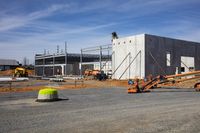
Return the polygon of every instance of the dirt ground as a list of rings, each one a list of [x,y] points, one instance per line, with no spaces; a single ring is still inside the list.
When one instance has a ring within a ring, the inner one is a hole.
[[[51,82],[48,80],[43,80],[29,79],[29,81],[17,82],[13,82],[11,85],[11,89],[9,84],[0,84],[0,92],[19,92],[28,91],[39,90],[46,87],[51,87],[62,90],[63,89],[78,89],[83,88],[81,89],[88,88],[100,88],[117,87],[128,87],[127,80],[121,80],[123,81],[115,80],[98,81],[96,80],[65,80],[65,82]]]
[[[103,81],[93,80],[88,79],[80,80],[65,80],[65,82],[51,82],[48,80],[37,80],[33,78],[29,78],[29,81],[21,82],[14,82],[11,84],[11,88],[9,84],[0,84],[0,93],[5,92],[17,92],[22,91],[20,92],[27,91],[39,90],[46,87],[52,87],[58,89],[67,89],[94,88],[100,88],[119,87],[124,87],[129,88],[128,81],[129,80],[111,80],[111,79]],[[173,83],[159,84],[158,87],[165,87],[184,88],[194,88],[195,83],[200,82],[200,76],[199,79],[196,79],[188,80],[180,82]],[[9,70],[5,71],[0,71],[0,77],[12,77],[13,73],[14,70]],[[29,75],[31,76],[35,73],[34,72],[33,70],[28,70]]]
[[[13,76],[14,70],[15,69],[11,70],[0,71],[0,76]],[[28,74],[29,75],[34,75],[35,71],[34,73],[34,70],[27,70]]]
[[[9,84],[0,84],[0,93],[7,92],[19,92],[30,91],[39,90],[46,87],[51,87],[62,90],[65,89],[73,89],[96,88],[101,88],[118,87],[124,87],[128,88],[129,87],[128,82],[127,80],[107,80],[103,81],[93,80],[76,80],[78,81],[72,80],[65,80],[65,82],[51,82],[48,80],[41,80],[31,79],[30,77],[29,81],[19,82],[13,82],[11,85],[11,89]],[[172,84],[162,84],[157,87],[159,87],[186,88],[194,88],[194,84],[200,81],[200,79],[192,79],[194,80],[190,80],[178,83]]]
[[[65,80],[65,82],[51,82],[48,80],[38,80],[30,78],[29,81],[17,82],[12,83],[11,87],[7,84],[0,84],[0,128],[0,132],[4,133],[11,132],[18,132],[22,133],[29,132],[81,132],[98,132],[100,133],[105,132],[109,133],[134,132],[138,133],[142,132],[147,133],[169,133],[173,132],[180,133],[190,133],[199,132],[200,130],[198,123],[200,116],[199,92],[197,92],[193,89],[186,89],[189,88],[193,88],[194,84],[200,80],[198,79],[189,80],[173,84],[163,84],[158,86],[163,88],[156,89],[149,93],[127,94],[126,91],[129,86],[127,80],[108,80],[104,81],[90,80],[78,80],[76,83],[75,80]],[[52,87],[59,90],[59,98],[64,99],[60,101],[49,103],[41,103],[35,102],[37,96],[38,90],[45,88],[46,87]]]
[[[45,102],[35,102],[37,95],[37,91],[8,93],[0,94],[0,133],[7,133],[50,133],[198,133],[200,130],[199,122],[200,118],[200,113],[199,92],[194,91],[194,89],[174,89],[168,88],[156,89],[149,93],[127,94],[125,86],[121,88],[117,87],[104,88],[98,89],[94,88],[86,89],[71,89],[59,90],[59,97],[63,99],[67,98],[70,100],[63,100],[55,102],[43,103]]]

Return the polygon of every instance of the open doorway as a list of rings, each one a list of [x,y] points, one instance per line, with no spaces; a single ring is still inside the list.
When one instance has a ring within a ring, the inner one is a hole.
[[[186,73],[192,71],[196,70],[195,69],[194,65],[195,67],[194,61],[194,57],[181,56],[181,73]]]

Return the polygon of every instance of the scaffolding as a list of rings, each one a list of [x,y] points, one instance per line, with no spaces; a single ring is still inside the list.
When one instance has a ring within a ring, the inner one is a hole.
[[[44,54],[36,54],[35,57],[35,65],[36,75],[43,76],[43,77],[50,76],[60,75],[64,76],[71,75],[79,75],[79,73],[82,77],[82,64],[87,62],[88,64],[94,62],[99,62],[100,70],[102,70],[102,69],[108,61],[111,61],[111,55],[112,45],[105,45],[94,47],[92,47],[81,49],[81,54],[79,53],[69,53],[67,50],[67,43],[65,43],[65,50],[61,52],[58,52],[59,50],[58,51],[59,48],[57,47],[57,53],[49,54],[49,51],[48,53],[44,52]],[[55,70],[58,70],[59,68],[59,73]]]
[[[80,54],[81,52],[80,57],[80,74],[82,78],[83,71],[84,71],[82,67],[82,66],[85,62],[89,62],[85,60],[84,59],[83,57],[91,55],[94,56],[96,56],[97,60],[95,61],[98,62],[100,71],[102,71],[102,70],[109,61],[112,61],[112,45],[110,44],[107,45],[103,45],[94,47],[90,47],[81,49]]]

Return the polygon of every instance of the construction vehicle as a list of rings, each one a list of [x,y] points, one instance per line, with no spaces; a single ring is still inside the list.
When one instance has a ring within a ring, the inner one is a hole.
[[[136,79],[134,83],[133,81],[131,85],[130,83],[130,86],[127,91],[129,93],[135,93],[150,92],[150,88],[151,89],[157,86],[158,84],[170,82],[171,83],[179,82],[192,79],[199,78],[200,78],[199,75],[200,75],[200,71],[192,71],[194,72],[190,72],[182,74],[170,75],[164,76],[160,75],[154,78],[152,78],[146,81],[147,80],[141,79],[143,80]],[[196,88],[196,91],[200,91],[200,82],[195,84],[194,88]],[[191,78],[187,78],[181,79],[182,77],[186,77],[188,76]],[[190,77],[193,76],[195,77]]]
[[[101,81],[101,80],[105,80],[109,78],[108,77],[104,72],[105,71],[100,71],[100,73],[97,73],[96,77],[95,78]]]
[[[14,72],[13,76],[16,77],[28,77],[28,74],[27,69],[26,69],[22,67],[17,67],[14,71]]]
[[[90,76],[92,72],[92,70],[88,69],[87,68],[84,72],[84,76]]]
[[[101,72],[98,70],[94,70],[86,69],[84,72],[84,76],[95,76],[99,73]]]
[[[151,87],[152,88],[162,81],[166,80],[165,77],[161,76],[156,76],[158,77],[154,78],[151,80],[145,82],[145,80],[142,80],[136,79],[134,83],[133,81],[133,85],[128,89],[128,93],[137,93],[146,92],[150,92]]]
[[[103,72],[105,71],[95,70],[86,69],[84,73],[84,76],[85,78],[92,77],[92,79],[105,80],[109,77]]]

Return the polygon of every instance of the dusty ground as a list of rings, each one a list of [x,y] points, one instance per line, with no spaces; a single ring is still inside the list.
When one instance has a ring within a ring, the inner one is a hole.
[[[32,78],[31,77],[29,81],[21,82],[13,82],[11,86],[11,89],[9,84],[0,84],[0,93],[9,92],[19,92],[39,90],[46,87],[51,87],[62,90],[63,89],[67,89],[94,88],[100,88],[119,87],[124,87],[129,88],[128,81],[129,80],[111,80],[111,79],[103,81],[93,80],[85,80],[87,79],[81,80],[77,80],[76,84],[75,81],[76,80],[65,80],[65,82],[51,82],[48,80],[37,80]],[[200,78],[198,79],[187,80],[182,82],[177,82],[173,84],[169,82],[164,84],[159,84],[158,87],[162,87],[179,88],[194,88],[195,83],[200,82]],[[4,73],[9,73],[9,71],[4,71]]]
[[[48,86],[48,87],[52,87],[58,89],[78,89],[83,88],[81,89],[88,88],[101,88],[118,87],[124,87],[128,88],[130,86],[126,83],[129,81],[125,80],[108,80],[104,81],[90,80],[83,80],[83,82],[77,82],[75,86],[75,80],[65,80],[65,82],[51,82],[47,80],[41,80],[31,79],[27,82],[16,82],[12,83],[11,88],[11,90],[9,84],[0,84],[0,93],[5,92],[9,92],[30,91],[39,90]],[[194,88],[194,84],[198,82],[200,82],[200,79],[192,79],[194,80],[190,80],[178,83],[173,84],[169,84],[163,85],[164,84],[158,85],[158,87],[162,87],[179,88]]]
[[[51,82],[47,80],[38,80],[29,78],[31,79],[27,82],[16,82],[12,83],[11,88],[10,88],[9,84],[0,84],[0,93],[9,92],[15,92],[22,91],[20,92],[29,91],[39,90],[41,89],[48,86],[48,87],[52,87],[58,89],[71,89],[90,88],[100,88],[119,87],[124,87],[128,88],[129,87],[127,83],[129,82],[126,80],[108,80],[104,81],[90,80],[83,80],[83,82],[77,82],[75,86],[75,80],[64,80],[67,82]],[[164,87],[183,88],[194,88],[195,83],[200,82],[200,77],[199,79],[195,79],[177,83],[173,84],[161,84],[157,86],[159,87]],[[12,76],[14,70],[9,70],[5,71],[0,71],[0,77],[5,76]],[[29,75],[33,75],[34,73],[34,71],[32,70],[28,70]]]
[[[114,80],[99,81],[93,80],[85,80],[76,84],[74,80],[66,80],[66,82],[51,82],[47,80],[39,80],[31,79],[27,82],[17,82],[13,83],[11,88],[5,84],[0,84],[0,133],[14,132],[18,133],[35,132],[75,132],[79,133],[90,132],[109,133],[114,132],[141,133],[198,133],[200,130],[199,124],[200,114],[200,93],[194,91],[193,87],[195,83],[200,81],[199,79],[190,80],[174,84],[160,85],[169,88],[167,89],[161,88],[153,90],[151,93],[133,94],[127,94],[126,91],[128,87],[127,80],[122,81]],[[35,102],[37,96],[38,90],[48,86],[58,89],[60,98],[69,99],[50,103],[39,103]]]
[[[11,70],[0,71],[0,76],[13,76],[14,70],[15,69]],[[28,74],[29,75],[34,75],[35,71],[34,73],[34,70],[27,70]]]
[[[72,89],[89,88],[106,88],[115,86],[118,87],[128,87],[127,82],[125,79],[124,81],[112,80],[101,81],[93,80],[83,80],[83,82],[79,81],[75,84],[75,80],[65,80],[65,82],[51,82],[48,80],[42,80],[30,79],[29,81],[21,82],[13,82],[10,89],[10,87],[9,84],[0,84],[0,92],[12,92],[25,91],[29,91],[38,90],[48,86],[48,87],[52,87],[58,89]]]
[[[60,98],[68,98],[70,99],[51,103],[39,103],[35,102],[37,95],[37,91],[26,92],[20,93],[22,92],[2,93],[0,95],[0,133],[6,133],[11,132],[15,133],[40,132],[47,132],[52,133],[56,132],[85,133],[95,133],[93,132],[102,133],[123,133],[121,132],[130,133],[198,133],[200,130],[199,122],[200,118],[200,93],[196,92],[192,89],[157,89],[150,93],[146,93],[131,95],[126,93],[126,88],[106,88],[102,89],[75,89],[59,90]]]

